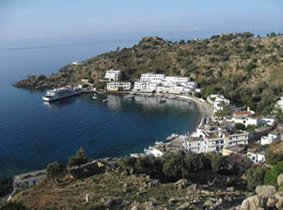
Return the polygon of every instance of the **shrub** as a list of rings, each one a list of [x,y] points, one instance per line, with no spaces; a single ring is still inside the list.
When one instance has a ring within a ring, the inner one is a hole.
[[[245,125],[241,123],[236,123],[235,125],[235,129],[238,130],[245,130]]]
[[[265,153],[265,158],[267,163],[270,164],[274,165],[281,161],[283,161],[283,154],[273,152],[271,148],[268,148]]]
[[[276,187],[277,183],[277,178],[282,172],[283,174],[283,161],[282,161],[279,163],[273,168],[269,170],[265,173],[264,180],[264,184],[268,184],[275,185]]]
[[[124,169],[130,169],[134,168],[137,158],[131,157],[123,157],[125,158],[121,158],[118,162],[118,165]]]
[[[215,172],[219,172],[221,169],[224,163],[224,160],[222,155],[218,153],[215,152],[213,153],[208,154],[208,157],[210,161],[210,165],[211,169]]]
[[[0,210],[28,210],[28,208],[24,206],[21,202],[3,202],[1,203],[0,201]]]
[[[88,162],[88,160],[85,154],[85,152],[83,148],[80,148],[76,153],[74,156],[69,157],[68,161],[68,165],[69,167],[81,165]]]
[[[180,152],[176,153],[169,153],[163,156],[162,161],[162,170],[163,174],[167,177],[167,180],[172,181],[174,181],[180,179],[184,174],[184,155]]]
[[[262,185],[264,181],[264,174],[265,172],[263,168],[261,167],[251,167],[253,168],[249,168],[246,172],[246,178],[249,190],[253,191],[257,185]]]
[[[46,169],[47,173],[47,176],[51,178],[53,178],[63,175],[65,171],[65,167],[66,166],[62,165],[56,161],[55,162],[49,163]]]

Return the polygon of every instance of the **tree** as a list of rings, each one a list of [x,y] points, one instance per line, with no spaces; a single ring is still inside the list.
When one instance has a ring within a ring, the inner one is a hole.
[[[283,113],[282,109],[277,109],[276,114],[276,118],[279,123],[283,123]]]
[[[235,125],[235,129],[238,130],[245,130],[245,125],[241,123],[236,123]]]
[[[265,171],[264,170],[262,167],[250,167],[246,172],[246,178],[249,190],[253,191],[257,185],[262,185],[264,181],[264,175]]]
[[[137,158],[133,157],[123,157],[125,158],[121,158],[118,162],[118,165],[124,169],[128,169],[129,170],[133,168],[134,168]]]
[[[47,173],[47,176],[51,178],[54,178],[64,174],[65,170],[65,166],[63,165],[62,165],[56,161],[55,162],[49,163],[46,169]]]
[[[169,153],[165,155],[162,157],[163,161],[162,170],[163,174],[166,176],[169,181],[174,181],[180,179],[184,174],[184,169],[183,165],[184,159],[183,154],[180,152],[176,153]]]
[[[88,160],[85,154],[85,152],[83,148],[80,148],[76,153],[74,156],[69,157],[68,162],[68,166],[70,167],[74,166],[78,166],[88,162]]]
[[[229,116],[232,115],[232,111],[231,111],[230,107],[223,103],[222,104],[222,109],[217,111],[215,114],[215,116],[222,118],[225,116]]]
[[[223,162],[223,158],[221,154],[215,152],[210,154],[209,153],[210,164],[211,168],[214,172],[218,172],[220,171],[222,166],[223,166],[224,160]]]
[[[106,83],[104,82],[96,81],[95,84],[96,89],[100,90],[98,89],[104,89],[106,87]]]

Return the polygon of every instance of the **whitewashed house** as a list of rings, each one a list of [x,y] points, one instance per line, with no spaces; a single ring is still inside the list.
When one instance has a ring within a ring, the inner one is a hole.
[[[248,125],[257,126],[260,124],[260,120],[254,117],[248,117],[246,118],[242,118],[244,119],[238,118],[233,118],[234,123],[240,123],[245,125],[245,127],[250,126]]]
[[[283,99],[282,95],[278,101],[277,100],[276,107],[282,110],[283,112]]]
[[[249,148],[247,153],[247,157],[252,161],[255,163],[263,163],[265,162],[265,158],[264,149],[263,147],[259,147],[257,148]]]
[[[39,171],[31,172],[14,176],[13,181],[13,186],[15,192],[16,190],[28,187],[30,187],[37,184],[41,181],[46,178],[46,171],[44,170]]]
[[[130,90],[131,88],[131,83],[129,82],[108,82],[106,86],[108,92],[109,91],[113,91],[126,90]]]
[[[162,74],[146,73],[145,74],[141,74],[140,81],[142,82],[153,83],[157,84],[161,83],[164,79],[165,75],[163,74]]]
[[[111,70],[106,71],[105,75],[105,79],[109,81],[119,81],[119,80],[121,76],[121,71],[119,70],[109,69]]]
[[[225,98],[223,95],[217,94],[211,94],[211,95],[207,97],[207,99],[208,103],[212,104],[214,109],[214,111],[218,111],[223,109],[223,105],[228,105],[230,104],[230,100]]]
[[[276,142],[280,140],[280,133],[276,131],[270,133],[266,136],[262,136],[260,140],[260,144],[262,145],[271,144]]]
[[[224,148],[229,147],[236,145],[244,145],[248,144],[249,137],[249,133],[247,132],[230,134],[226,132],[219,128],[215,130],[211,131],[212,130],[201,129],[197,128],[195,132],[191,134],[190,140],[184,144],[183,143],[183,147],[189,151],[194,152],[200,153],[203,152],[222,152]]]
[[[175,94],[180,94],[184,92],[184,87],[180,86],[172,86],[174,87],[170,87],[168,93]]]
[[[190,152],[197,153],[201,153],[205,152],[204,141],[202,138],[197,138],[189,137],[189,138],[185,140],[183,144],[182,143],[183,148]]]

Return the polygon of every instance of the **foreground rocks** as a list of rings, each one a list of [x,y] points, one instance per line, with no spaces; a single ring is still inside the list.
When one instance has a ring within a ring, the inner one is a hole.
[[[283,192],[277,191],[275,186],[269,185],[260,185],[262,186],[257,186],[255,190],[256,195],[251,196],[247,198],[242,202],[241,206],[238,207],[237,210],[246,210],[273,209],[283,209]],[[282,184],[282,174],[278,177],[277,181],[279,186],[283,185]]]

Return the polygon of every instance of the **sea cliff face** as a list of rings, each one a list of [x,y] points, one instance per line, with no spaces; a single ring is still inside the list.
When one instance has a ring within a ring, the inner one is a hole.
[[[139,78],[140,74],[147,72],[163,73],[167,75],[178,75],[187,76],[198,82],[203,89],[202,93],[204,97],[213,92],[219,92],[231,99],[234,104],[239,105],[245,104],[256,110],[260,110],[264,107],[270,108],[278,96],[283,87],[283,73],[282,69],[283,53],[283,35],[256,38],[250,33],[246,33],[240,34],[236,33],[213,36],[209,39],[201,40],[194,40],[174,42],[164,40],[158,37],[145,37],[138,43],[130,48],[125,48],[105,53],[89,59],[77,64],[71,64],[64,67],[57,73],[47,76],[31,76],[24,80],[15,83],[15,87],[43,89],[63,86],[68,85],[77,85],[82,83],[81,80],[86,79],[90,81],[98,80],[103,78],[105,71],[112,68],[122,70],[123,80],[133,81]]]

